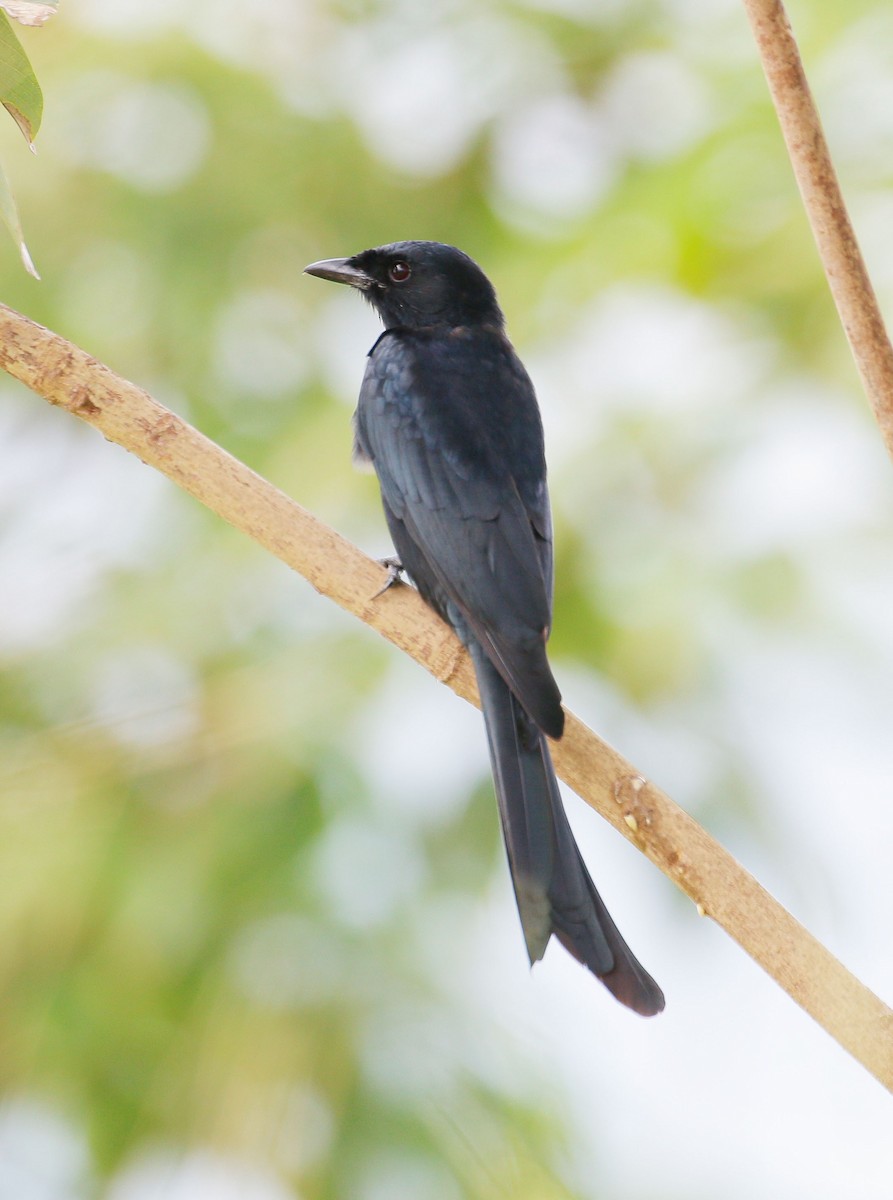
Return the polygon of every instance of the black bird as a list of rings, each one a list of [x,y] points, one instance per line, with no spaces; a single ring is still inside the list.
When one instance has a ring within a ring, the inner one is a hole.
[[[373,464],[379,480],[385,514],[401,564],[427,603],[453,628],[470,651],[479,685],[506,848],[529,959],[539,961],[552,934],[622,1002],[643,1016],[663,1010],[664,994],[627,948],[590,878],[565,815],[545,737],[561,738],[565,715],[545,651],[551,623],[553,569],[552,534],[541,421],[532,383],[507,338],[494,288],[480,268],[462,251],[440,243],[407,241],[309,265],[305,273],[357,287],[381,316],[385,329],[370,351],[355,418],[355,459]]]

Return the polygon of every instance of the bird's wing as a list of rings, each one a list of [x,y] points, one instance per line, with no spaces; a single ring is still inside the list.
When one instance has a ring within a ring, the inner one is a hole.
[[[445,613],[452,605],[535,721],[549,733],[561,732],[560,697],[546,659],[545,643],[550,627],[551,537],[545,481],[535,487],[523,471],[514,472],[510,439],[494,453],[493,433],[482,413],[499,416],[498,408],[512,402],[504,393],[516,385],[510,376],[494,371],[482,373],[452,349],[448,372],[426,352],[426,343],[389,337],[369,360],[357,414],[358,447],[373,461],[392,526],[398,522],[412,543],[411,563],[405,563],[423,594]]]

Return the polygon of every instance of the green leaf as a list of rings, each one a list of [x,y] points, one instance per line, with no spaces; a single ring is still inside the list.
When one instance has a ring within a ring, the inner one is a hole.
[[[17,208],[10,184],[4,168],[0,162],[0,214],[19,250],[25,269],[36,279],[40,279],[24,240]]]
[[[30,63],[4,11],[0,11],[0,101],[18,124],[30,145],[32,145],[40,125],[43,106],[42,92]]]
[[[40,26],[55,14],[58,4],[58,0],[47,0],[47,2],[38,2],[38,0],[3,0],[0,5],[12,18],[27,26]]]

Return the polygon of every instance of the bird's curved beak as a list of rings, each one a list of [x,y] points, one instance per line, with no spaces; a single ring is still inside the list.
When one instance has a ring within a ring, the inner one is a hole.
[[[351,259],[342,258],[317,261],[305,267],[304,273],[337,282],[344,283],[362,290],[368,290],[375,286],[375,279],[351,264]]]

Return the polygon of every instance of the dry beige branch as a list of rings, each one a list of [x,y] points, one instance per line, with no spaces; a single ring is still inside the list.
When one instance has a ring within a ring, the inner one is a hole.
[[[77,347],[0,304],[0,366],[54,405],[63,407],[151,465],[305,576],[316,588],[399,646],[465,699],[478,703],[469,660],[452,633],[428,610],[412,588],[396,588],[376,597],[386,574],[382,568],[271,485],[132,384],[120,378]],[[713,918],[821,1025],[887,1088],[893,1091],[893,1011],[856,979],[699,825],[570,713],[565,736],[552,747],[560,776]]]
[[[766,78],[804,205],[815,238],[828,283],[859,372],[887,448],[893,458],[893,351],[876,298],[848,213],[791,27],[781,0],[743,0],[754,33]]]

